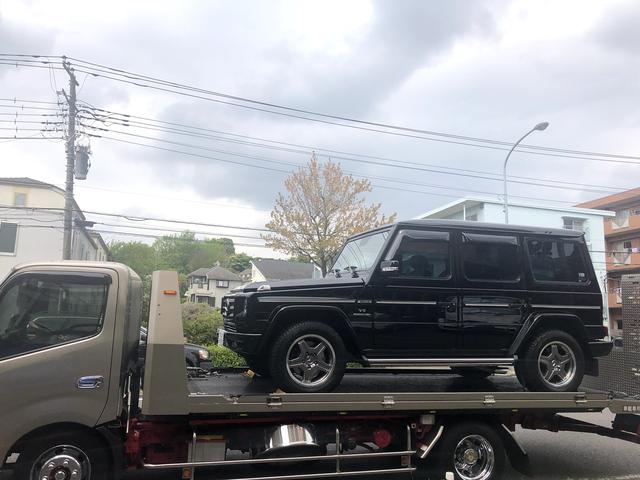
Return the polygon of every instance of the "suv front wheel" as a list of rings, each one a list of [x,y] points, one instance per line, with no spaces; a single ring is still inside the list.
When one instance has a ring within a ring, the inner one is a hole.
[[[271,360],[271,373],[278,387],[287,392],[311,393],[331,391],[339,384],[344,374],[346,363],[346,357],[344,345],[338,333],[327,325],[317,322],[308,321],[292,325],[283,332],[276,341],[272,350],[273,354]]]
[[[516,367],[527,388],[533,391],[567,392],[577,390],[584,376],[585,363],[583,350],[575,339],[566,332],[558,330],[544,331],[534,337],[525,350],[521,359]]]

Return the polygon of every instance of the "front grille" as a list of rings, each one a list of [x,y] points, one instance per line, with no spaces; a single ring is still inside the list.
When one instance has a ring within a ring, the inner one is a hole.
[[[224,330],[231,332],[236,332],[237,330],[234,320],[235,314],[235,310],[236,306],[235,297],[227,296],[223,297],[221,311],[223,317],[224,325]]]

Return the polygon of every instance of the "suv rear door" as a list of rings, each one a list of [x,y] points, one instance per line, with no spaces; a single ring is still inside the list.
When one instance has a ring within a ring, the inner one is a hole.
[[[375,355],[388,357],[445,356],[451,355],[457,349],[459,333],[457,300],[458,295],[454,275],[454,258],[452,246],[452,234],[447,231],[431,231],[411,229],[399,230],[385,255],[385,260],[397,260],[400,266],[396,274],[378,277],[374,283],[375,309],[374,331]]]
[[[462,232],[459,245],[460,265],[460,284],[462,288],[461,312],[462,318],[462,344],[465,355],[505,355],[520,328],[529,309],[527,298],[526,281],[523,271],[524,264],[522,242],[518,235],[511,233],[466,231]]]

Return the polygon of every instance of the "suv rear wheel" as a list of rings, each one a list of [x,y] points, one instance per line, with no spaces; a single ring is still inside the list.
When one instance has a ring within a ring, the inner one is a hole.
[[[346,357],[344,345],[338,333],[327,325],[317,322],[308,321],[293,325],[286,329],[275,342],[271,362],[271,373],[277,384],[283,391],[304,393],[325,392],[333,390],[339,383],[343,377],[346,364]]]
[[[524,381],[527,388],[534,391],[547,391],[558,392],[575,391],[583,380],[585,363],[583,350],[575,339],[566,332],[558,330],[544,331],[534,337],[525,350],[522,359],[516,367]]]

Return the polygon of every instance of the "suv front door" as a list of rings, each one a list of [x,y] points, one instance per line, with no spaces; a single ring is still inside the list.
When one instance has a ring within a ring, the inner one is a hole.
[[[460,239],[460,283],[462,287],[462,342],[465,355],[472,356],[505,355],[519,330],[529,310],[524,272],[521,240],[517,235],[498,233],[479,233],[463,232]]]
[[[444,231],[406,230],[398,232],[385,256],[385,260],[395,260],[399,263],[397,272],[385,275],[378,270],[374,287],[374,337],[376,357],[419,358],[437,356],[445,357],[454,354],[457,348],[459,335],[458,312],[458,291],[455,285],[453,256],[451,245],[451,233]]]
[[[59,422],[74,422],[90,426],[97,424],[108,398],[115,315],[115,301],[108,302],[110,285],[113,279],[105,268],[105,273],[90,273],[62,271],[58,273],[30,271],[18,274],[5,282],[0,293],[0,392],[0,453],[27,432],[39,427]]]

